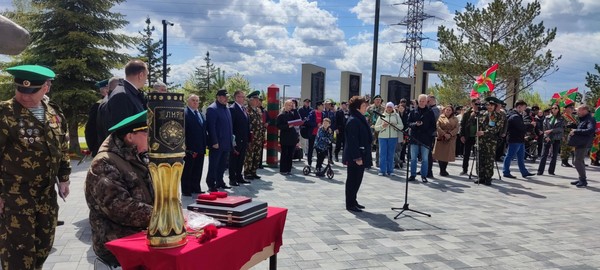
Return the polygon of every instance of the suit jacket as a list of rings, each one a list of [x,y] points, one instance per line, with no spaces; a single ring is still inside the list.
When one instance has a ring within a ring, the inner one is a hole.
[[[188,107],[186,107],[184,111],[185,115],[185,138],[186,150],[190,151],[204,155],[204,152],[207,146],[206,143],[207,136],[206,125],[206,120],[203,116],[201,112],[198,112],[198,116],[202,118],[202,123],[201,125],[193,110]]]
[[[121,121],[127,117],[134,115],[142,111],[147,109],[147,106],[144,94],[129,82],[124,80],[122,85],[117,86],[110,95],[110,96],[106,104],[106,109],[108,113],[108,125],[106,128],[108,129]]]
[[[219,103],[215,101],[207,108],[206,115],[206,127],[208,134],[208,140],[207,142],[209,147],[215,144],[219,144],[219,151],[231,151],[233,146],[232,139],[232,119],[230,111],[227,106]]]
[[[288,122],[293,120],[300,119],[292,112],[283,112],[278,115],[277,120],[277,127],[280,131],[279,136],[279,140],[281,145],[291,146],[291,145],[295,146],[298,141],[298,134],[294,127],[289,127]]]
[[[245,108],[241,107],[236,103],[233,103],[229,108],[231,115],[233,126],[233,135],[235,135],[235,139],[236,149],[245,148],[249,141],[250,137],[250,125],[248,113],[244,114]]]
[[[345,133],[345,142],[343,156],[343,162],[347,163],[350,166],[355,166],[355,160],[362,159],[363,165],[366,169],[372,166],[371,145],[373,141],[373,138],[370,127],[365,116],[356,110],[350,110],[350,115],[346,123],[346,130],[353,131]]]

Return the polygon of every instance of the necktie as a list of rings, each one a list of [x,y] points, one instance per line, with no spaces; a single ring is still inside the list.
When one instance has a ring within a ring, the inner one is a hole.
[[[202,124],[203,122],[202,117],[200,116],[198,111],[196,110],[195,109],[194,113],[196,117],[197,118],[199,123]]]
[[[244,114],[247,119],[248,117],[247,113],[244,107],[243,106],[239,106],[242,111]]]

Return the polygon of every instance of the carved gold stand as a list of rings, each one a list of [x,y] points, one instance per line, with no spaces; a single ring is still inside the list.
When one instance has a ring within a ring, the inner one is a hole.
[[[148,97],[148,125],[149,155],[150,162],[149,167],[155,194],[154,206],[147,234],[147,243],[153,248],[170,248],[187,244],[187,236],[179,194],[180,179],[183,171],[184,143],[184,107],[183,94],[167,93],[150,93]]]

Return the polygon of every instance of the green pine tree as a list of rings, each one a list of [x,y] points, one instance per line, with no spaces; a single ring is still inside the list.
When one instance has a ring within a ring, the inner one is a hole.
[[[47,66],[54,70],[57,75],[49,93],[51,100],[60,106],[68,120],[71,151],[79,154],[78,127],[86,121],[89,107],[100,98],[94,86],[94,82],[111,77],[110,69],[122,67],[128,60],[130,56],[117,52],[124,47],[130,48],[135,39],[122,34],[116,34],[114,30],[124,28],[128,23],[122,14],[112,12],[111,8],[124,0],[108,0],[104,1],[86,0],[74,0],[70,1],[54,0],[33,0],[32,4],[37,12],[28,17],[32,39],[32,43],[13,64],[37,64]]]
[[[586,80],[586,84],[585,84],[590,90],[591,91],[585,93],[585,99],[586,103],[592,110],[593,111],[595,109],[598,99],[600,99],[600,65],[596,64],[595,65],[594,69],[595,67],[596,74],[591,73],[587,71]]]
[[[514,89],[516,93],[522,90],[530,88],[532,84],[558,70],[556,63],[562,56],[556,57],[546,46],[556,38],[556,28],[546,29],[542,21],[537,19],[541,9],[539,1],[533,1],[525,5],[522,0],[494,0],[483,8],[477,8],[475,4],[468,3],[463,11],[457,11],[454,20],[456,24],[456,30],[443,25],[438,28],[438,34],[439,48],[441,52],[440,62],[437,66],[441,71],[440,77],[445,86],[462,86],[458,89],[470,91],[471,87],[477,76],[495,63],[499,64],[498,76],[496,82],[496,96],[502,99],[509,97],[506,92],[507,89]]]
[[[219,76],[224,76],[224,72],[217,68],[211,61],[209,52],[206,52],[205,65],[196,67],[188,79],[184,84],[183,88],[186,93],[198,95],[200,102],[200,108],[208,105],[214,101],[216,92],[219,88],[214,88],[220,85],[222,80]],[[215,81],[218,77],[219,79],[216,85]]]

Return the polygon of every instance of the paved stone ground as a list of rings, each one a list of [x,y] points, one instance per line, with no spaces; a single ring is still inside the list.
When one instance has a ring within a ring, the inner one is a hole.
[[[354,214],[345,210],[344,199],[345,168],[335,165],[335,179],[317,178],[313,175],[303,176],[300,171],[303,163],[295,162],[295,176],[281,177],[274,168],[259,171],[263,178],[233,189],[233,193],[252,197],[257,200],[266,201],[272,206],[287,207],[289,211],[284,234],[284,245],[279,254],[278,269],[529,269],[600,269],[600,236],[597,232],[600,221],[600,167],[588,167],[589,187],[580,189],[568,184],[578,176],[574,168],[557,167],[556,176],[534,176],[529,178],[495,180],[492,186],[476,185],[466,177],[459,176],[460,160],[449,165],[450,177],[438,177],[438,166],[434,168],[435,178],[428,183],[409,183],[409,201],[411,209],[430,213],[432,218],[409,212],[397,219],[390,207],[402,207],[405,193],[404,171],[396,177],[379,177],[374,169],[366,173],[359,195],[359,202],[367,207],[366,212]],[[82,190],[89,161],[73,169],[71,194],[66,203],[61,202],[59,218],[67,223],[58,228],[54,249],[43,269],[93,269],[94,254],[90,246],[91,232],[87,219],[88,211]],[[264,261],[254,269],[268,269],[268,264]],[[528,170],[535,172],[537,164],[527,163]],[[184,206],[192,202],[192,198],[184,198]],[[513,174],[519,176],[515,163]]]

